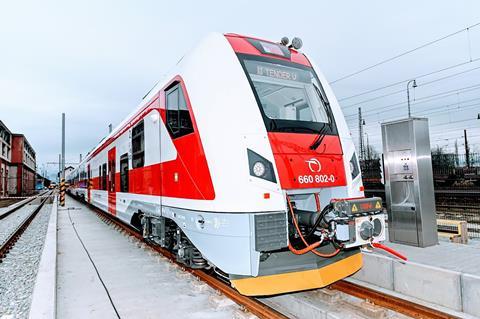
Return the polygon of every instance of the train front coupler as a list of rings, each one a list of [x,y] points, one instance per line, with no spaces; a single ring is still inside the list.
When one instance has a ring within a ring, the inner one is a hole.
[[[305,246],[310,247],[324,245],[330,242],[338,251],[346,249],[365,246],[385,240],[385,215],[382,208],[381,199],[377,197],[372,198],[338,199],[333,200],[319,212],[308,211],[297,209],[287,197],[290,208],[295,218],[291,218],[292,224],[296,227],[292,229],[293,236],[290,239],[300,238]],[[294,250],[291,246],[290,251],[298,254],[299,250]],[[299,252],[305,252],[312,251],[312,249],[303,249]]]
[[[341,243],[346,248],[359,247],[375,243],[385,241],[385,213],[383,212],[382,201],[380,197],[373,197],[371,198],[337,199],[332,200],[330,204],[332,208],[329,213],[325,215],[324,220],[329,223],[330,228],[334,228],[334,234],[335,240]]]

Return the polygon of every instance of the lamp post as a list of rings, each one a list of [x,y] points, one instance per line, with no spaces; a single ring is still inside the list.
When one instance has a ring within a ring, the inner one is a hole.
[[[413,80],[408,81],[407,86],[407,94],[408,110],[408,118],[411,118],[411,114],[410,101],[410,96],[409,91],[410,83],[413,83],[412,87],[415,88],[417,87],[416,81],[415,79]]]

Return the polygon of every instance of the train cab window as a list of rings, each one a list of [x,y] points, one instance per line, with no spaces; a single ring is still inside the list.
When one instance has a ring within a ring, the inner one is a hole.
[[[243,55],[239,55],[245,71],[255,95],[264,119],[268,131],[285,131],[303,133],[323,131],[321,133],[332,135],[336,134],[336,128],[325,92],[312,68],[289,62],[268,58],[259,58]]]
[[[132,130],[132,168],[138,168],[144,166],[144,158],[145,154],[144,149],[145,144],[144,137],[144,122],[143,120],[135,126]]]
[[[107,167],[106,163],[102,165],[102,190],[107,190]]]
[[[123,192],[127,193],[128,191],[128,182],[129,184],[128,175],[128,154],[126,153],[120,157],[120,191]]]
[[[191,133],[193,132],[193,127],[189,111],[181,85],[178,83],[172,87],[165,91],[166,101],[166,117],[167,127],[169,131],[173,138],[177,138]]]

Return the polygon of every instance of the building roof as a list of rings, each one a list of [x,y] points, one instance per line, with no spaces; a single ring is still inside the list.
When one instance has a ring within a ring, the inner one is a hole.
[[[31,151],[31,153],[35,159],[36,156],[36,153],[32,146],[31,145],[28,141],[24,134],[18,133],[13,133],[12,136],[17,137],[22,137],[24,140],[25,148]]]

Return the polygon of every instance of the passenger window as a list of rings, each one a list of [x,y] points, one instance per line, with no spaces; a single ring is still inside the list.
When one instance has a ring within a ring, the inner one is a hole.
[[[108,162],[108,164],[109,182],[108,190],[111,192],[115,192],[115,160],[112,160]]]
[[[101,190],[103,189],[102,182],[102,171],[101,164],[98,169],[99,185],[98,189]]]
[[[120,191],[123,192],[127,193],[128,191],[128,154],[126,153],[120,157]]]
[[[144,124],[143,120],[135,126],[132,130],[132,168],[138,168],[144,166],[144,129]]]
[[[169,131],[173,138],[180,137],[189,134],[193,132],[193,127],[191,119],[184,95],[181,85],[178,83],[172,87],[165,92],[166,96],[166,117],[167,127]]]
[[[106,163],[102,165],[102,188],[103,190],[107,190],[107,167]]]

